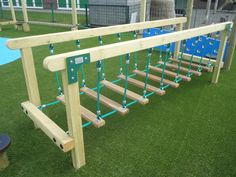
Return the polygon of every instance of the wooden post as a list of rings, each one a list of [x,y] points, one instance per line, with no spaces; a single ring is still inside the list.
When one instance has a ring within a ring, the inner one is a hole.
[[[27,7],[26,0],[22,0],[22,10],[24,21],[23,26],[23,30],[26,32],[30,31],[29,23],[27,11]]]
[[[214,9],[214,14],[217,12],[218,4],[219,1],[217,0],[215,0]]]
[[[194,0],[188,0],[187,4],[186,15],[187,18],[186,29],[190,29],[191,25],[191,23],[193,8]]]
[[[141,0],[140,9],[140,22],[145,22],[146,20],[146,0]]]
[[[21,53],[22,59],[21,57],[24,72],[26,85],[27,86],[27,90],[29,98],[29,101],[35,105],[36,106],[40,106],[41,104],[39,92],[38,84],[36,75],[34,62],[33,57],[32,48],[23,48],[22,50],[21,48]],[[37,126],[35,123],[35,128],[37,128]]]
[[[178,56],[180,51],[181,41],[179,41],[175,43],[174,58],[174,59],[178,59]],[[176,31],[182,31],[183,27],[183,24],[181,23],[179,24],[177,24],[176,27]]]
[[[77,29],[78,23],[77,13],[76,0],[71,0],[72,12],[72,22],[73,28],[71,29]]]
[[[70,137],[72,137],[74,141],[74,148],[72,151],[72,155],[73,165],[75,169],[78,169],[84,165],[85,165],[85,161],[84,142],[83,137],[82,122],[80,106],[79,88],[78,82],[69,85],[68,80],[68,75],[66,70],[63,70],[62,73],[63,89],[64,87],[65,103],[67,116],[67,120],[69,132]]]
[[[220,67],[224,54],[225,48],[227,41],[228,35],[228,31],[226,28],[225,30],[221,32],[220,46],[218,52],[218,53],[216,61],[214,68],[212,79],[212,83],[214,84],[218,83],[218,81],[220,73],[221,67]]]
[[[1,153],[0,154],[0,171],[8,167],[9,165],[9,161],[7,155],[7,153],[5,152]]]
[[[204,24],[208,24],[209,20],[210,11],[211,7],[211,0],[207,0],[206,12],[205,17]]]
[[[229,71],[231,67],[233,58],[236,45],[236,17],[235,15],[234,22],[233,29],[232,29],[229,41],[228,51],[226,59],[226,62],[224,66],[225,70]]]
[[[16,24],[14,24],[14,28],[17,29],[16,20],[15,10],[14,9],[12,0],[9,0],[9,4],[11,12],[12,17],[12,21]]]

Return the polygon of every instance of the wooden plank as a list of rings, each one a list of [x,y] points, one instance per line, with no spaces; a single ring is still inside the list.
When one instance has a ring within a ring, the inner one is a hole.
[[[216,84],[217,82],[218,84],[218,81],[220,73],[221,68],[220,63],[222,62],[225,50],[226,43],[227,43],[228,36],[228,32],[229,31],[225,30],[221,32],[221,37],[220,42],[221,40],[220,44],[217,57],[216,62],[213,73],[212,78],[212,83]]]
[[[177,77],[177,73],[175,72],[170,71],[165,69],[164,71],[165,75],[176,78]],[[162,73],[163,71],[163,69],[158,67],[152,66],[150,65],[149,67],[150,69],[159,73]],[[178,76],[180,79],[181,77],[183,81],[191,82],[189,81],[191,81],[191,77],[188,77],[184,75],[180,74]]]
[[[56,33],[40,35],[37,36],[25,37],[13,39],[8,40],[7,45],[9,48],[13,49],[17,49],[25,47],[33,47],[43,45],[53,44],[62,42],[80,40],[78,39],[83,39],[101,36],[120,33],[128,32],[136,30],[137,31],[143,29],[149,28],[160,27],[169,25],[173,25],[186,22],[186,18],[185,17],[182,17],[178,18],[174,18],[162,20],[160,20],[138,23],[120,25],[105,27],[97,28],[93,29],[89,29],[74,31]]]
[[[201,65],[202,70],[208,72],[213,72],[213,66],[208,67],[203,65]],[[181,64],[181,65],[188,66],[190,65],[190,61],[183,61],[182,59]],[[192,68],[198,69],[199,68],[199,64],[193,63],[191,65]],[[177,64],[179,63],[179,60],[173,59],[169,59],[172,61]]]
[[[99,120],[97,119],[97,115],[92,112],[81,105],[80,106],[82,119],[83,117],[86,121],[91,122],[92,122],[93,126],[97,128],[99,128],[105,125],[105,120],[101,119]],[[61,95],[56,98],[61,101],[64,105],[65,104],[65,100],[64,95]]]
[[[126,94],[127,98],[131,99],[132,100],[138,100],[139,103],[143,105],[147,104],[150,101],[146,98],[145,98],[142,96],[138,94],[137,94],[134,92],[127,89]],[[114,91],[119,94],[124,95],[124,88],[115,84],[114,84],[111,82],[104,80],[100,82],[103,84],[104,84],[104,86]]]
[[[122,115],[124,115],[128,113],[129,111],[127,108],[123,108],[120,104],[108,98],[101,94],[100,95],[100,102],[107,107],[112,109],[115,110]],[[82,87],[84,88],[81,88],[81,91],[85,93],[88,96],[95,100],[97,100],[97,93],[94,91],[86,87]]]
[[[8,25],[16,24],[16,22],[14,21],[3,21],[5,22],[0,22],[0,24],[1,26]]]
[[[56,124],[41,111],[33,104],[30,102],[29,101],[21,103],[22,108],[26,115],[34,122],[36,122],[36,123],[41,130],[64,152],[67,152],[73,149],[74,147],[74,142],[72,138]]]
[[[61,27],[65,27],[70,28],[74,26],[69,24],[55,23],[46,22],[34,21],[29,21],[29,24],[40,25],[50,26]]]
[[[178,65],[169,63],[167,63],[166,66],[167,68],[171,68],[176,70],[177,68],[178,70]],[[194,74],[196,76],[201,76],[202,73],[194,70],[190,69],[190,73]],[[182,67],[180,67],[180,71],[187,73],[188,72],[188,68]],[[163,65],[165,63],[161,61],[158,63]]]
[[[155,92],[157,94],[161,96],[165,94],[166,93],[165,90],[161,90],[161,89],[148,84],[147,85],[147,90],[151,92]],[[145,84],[145,83],[138,80],[132,78],[128,78],[128,82],[140,88],[144,88]],[[119,78],[123,80],[125,80],[125,76],[123,75],[118,75],[118,79]]]
[[[167,79],[163,79],[163,83],[167,85],[169,85],[174,88],[178,88],[179,87],[179,83],[176,83]],[[152,80],[156,82],[161,82],[161,77],[156,76],[151,74],[149,74],[148,77],[151,81]],[[133,72],[138,75],[144,77],[146,77],[146,73],[142,71],[136,70],[133,71]]]
[[[78,82],[77,82],[73,84],[69,84],[67,71],[62,71],[62,78],[64,94],[65,98],[65,102],[67,117],[68,130],[69,134],[74,140],[74,150],[73,148],[71,152],[72,154],[72,159],[74,168],[77,169],[85,165],[85,157],[84,146],[83,133],[82,124],[81,113],[80,104],[79,87]]]
[[[236,15],[233,22],[233,25],[234,23],[230,36],[229,41],[228,50],[226,58],[226,63],[224,67],[227,71],[229,71],[231,67],[233,59],[235,49],[236,45],[236,34],[235,36],[236,32]]]
[[[181,41],[177,41],[175,44],[174,53],[174,58],[177,58],[179,54],[181,45]],[[176,27],[176,31],[182,31],[183,29],[183,24],[181,23],[182,24],[177,24]]]
[[[174,42],[187,39],[214,32],[219,31],[221,31],[225,29],[227,25],[231,24],[231,22],[224,22],[226,23],[221,23],[192,29],[176,32],[151,37],[123,42],[92,48],[76,51],[66,53],[47,57],[44,61],[44,67],[49,70],[53,72],[61,70],[63,70],[66,68],[65,59],[69,57],[74,57],[80,55],[86,54],[90,54],[90,62],[95,62],[102,59],[106,59],[110,58],[115,57],[129,53],[132,53],[138,51],[143,50],[157,46]]]

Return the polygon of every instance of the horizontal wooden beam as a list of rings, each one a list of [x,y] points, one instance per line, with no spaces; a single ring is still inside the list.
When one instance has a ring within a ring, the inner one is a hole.
[[[98,120],[97,117],[97,115],[92,112],[84,107],[80,105],[81,114],[82,118],[86,120],[87,121],[92,123],[94,127],[99,128],[105,125],[105,120],[101,119]],[[61,101],[61,103],[65,105],[65,99],[64,95],[59,95],[61,96],[57,96],[57,100]]]
[[[62,27],[71,28],[74,26],[70,24],[55,23],[46,22],[34,21],[30,21],[27,23],[35,25],[43,25],[47,26]]]
[[[9,25],[16,24],[16,21],[3,21],[5,22],[0,22],[0,26]]]
[[[142,50],[154,47],[183,40],[215,32],[225,30],[229,24],[233,24],[230,22],[225,22],[223,23],[215,24],[207,26],[181,31],[151,37],[123,42],[97,47],[76,51],[66,53],[47,57],[44,61],[44,67],[50,71],[54,72],[57,71],[66,69],[66,64],[65,59],[69,57],[74,57],[86,54],[90,54],[90,62],[95,62],[102,59],[106,59]]]
[[[74,142],[72,138],[63,130],[54,122],[48,117],[40,110],[33,104],[31,102],[27,101],[28,102],[23,102],[21,105],[24,112],[34,123],[36,123],[39,128],[56,144],[63,152],[67,152],[73,149],[74,147]]]
[[[105,27],[90,29],[81,30],[75,31],[64,32],[49,34],[35,36],[12,39],[8,40],[7,45],[10,49],[16,49],[28,47],[32,47],[50,44],[53,44],[63,42],[76,40],[83,39],[100,36],[108,35],[127,32],[144,29],[149,28],[159,27],[178,24],[187,22],[185,17],[179,17],[181,18],[176,18],[161,20],[138,23],[120,25]]]
[[[107,107],[111,109],[115,110],[122,115],[128,114],[129,110],[128,108],[122,108],[124,107],[120,104],[116,102],[101,94],[100,95],[100,100],[101,104],[102,104]],[[86,94],[88,96],[95,100],[97,100],[97,92],[94,91],[86,87],[82,87],[80,90]]]
[[[159,95],[161,96],[166,94],[165,90],[160,90],[162,89],[153,86],[149,84],[147,84],[147,91],[154,92]],[[142,89],[144,89],[145,85],[145,83],[130,77],[129,79],[128,77],[128,81],[129,83]],[[123,80],[127,79],[125,77],[125,75],[118,75],[118,78],[122,79]]]
[[[136,93],[127,89],[126,92],[126,94],[127,98],[128,98],[135,101],[137,100],[138,102],[139,103],[143,105],[147,104],[149,101],[149,99],[143,97],[143,96]],[[102,84],[109,89],[112,90],[117,93],[121,95],[124,95],[124,88],[118,85],[114,84],[113,83],[106,80],[104,80],[100,82],[102,83]]]

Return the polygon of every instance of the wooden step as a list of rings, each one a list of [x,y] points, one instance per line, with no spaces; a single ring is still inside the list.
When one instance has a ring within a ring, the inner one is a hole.
[[[132,100],[138,100],[139,103],[144,105],[148,103],[150,101],[146,98],[142,98],[144,97],[140,95],[127,89],[126,95],[127,97],[128,98]],[[104,86],[118,93],[119,94],[124,95],[124,88],[115,84],[114,84],[111,82],[104,80],[100,82],[102,83],[100,84],[104,84]]]
[[[204,66],[202,65],[201,67],[203,71],[209,72],[213,72],[213,66],[207,67],[208,66]],[[182,60],[181,65],[188,66],[189,66],[190,62],[188,61],[183,61]],[[200,68],[199,67],[199,64],[194,63],[193,62],[191,66],[196,69]],[[169,59],[172,61],[176,63],[179,63],[179,60],[173,59]]]
[[[91,122],[93,122],[91,123],[95,126],[93,127],[99,128],[105,125],[105,120],[101,119],[99,120],[97,119],[97,115],[92,112],[84,107],[82,106],[80,106],[81,112],[82,119],[83,117],[86,121]],[[60,95],[62,96],[58,96],[57,99],[60,100],[65,106],[65,100],[64,95]]]
[[[167,63],[166,66],[166,67],[174,69],[178,69],[178,65],[176,64]],[[196,76],[201,76],[202,73],[194,70],[190,70],[190,74],[191,73]],[[188,72],[188,68],[182,67],[180,67],[180,71],[187,73]],[[160,61],[160,62],[157,63],[164,65],[164,62]]]
[[[158,88],[151,85],[147,84],[147,90],[151,92],[155,92],[157,94],[161,96],[165,94],[166,93],[165,90],[162,90]],[[128,82],[138,87],[143,89],[145,85],[145,83],[138,80],[132,78],[128,78]],[[123,75],[118,75],[118,79],[119,78],[123,80],[125,80],[125,76]]]
[[[165,75],[176,78],[177,77],[177,73],[172,71],[167,70],[165,69],[164,71]],[[149,67],[150,69],[159,73],[162,73],[163,69],[158,67],[152,66],[150,65]],[[187,82],[191,81],[191,77],[186,76],[181,74],[179,74],[178,77],[183,79],[183,81],[187,81]]]
[[[169,85],[174,88],[178,88],[179,87],[179,83],[173,82],[175,81],[171,81],[167,79],[163,79],[163,83],[166,85]],[[148,77],[150,80],[157,82],[161,82],[161,77],[156,76],[151,74],[149,74]],[[146,77],[146,73],[142,71],[136,70],[133,71],[133,72],[138,75],[144,77]]]
[[[116,111],[118,112],[122,115],[124,115],[128,113],[130,111],[126,108],[123,108],[123,106],[116,102],[108,98],[101,94],[100,95],[100,102],[105,106],[114,110],[118,110]],[[95,100],[97,100],[97,92],[94,91],[86,87],[82,87],[84,88],[79,89],[83,92],[88,96]]]

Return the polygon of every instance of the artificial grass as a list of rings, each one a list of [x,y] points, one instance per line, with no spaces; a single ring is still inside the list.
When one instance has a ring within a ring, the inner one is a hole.
[[[96,129],[91,126],[84,129],[86,160],[87,164],[78,171],[73,170],[70,153],[64,154],[39,130],[35,130],[31,121],[21,112],[20,103],[27,100],[27,95],[21,63],[21,60],[13,63],[0,67],[1,96],[0,105],[0,132],[8,133],[12,139],[12,144],[8,152],[11,164],[5,171],[0,172],[1,176],[10,177],[37,177],[48,176],[52,177],[87,176],[109,177],[116,176],[204,176],[221,177],[236,176],[236,126],[236,85],[234,81],[236,76],[236,63],[234,62],[230,72],[222,71],[218,85],[210,85],[211,74],[205,72],[202,77],[194,77],[190,83],[182,82],[179,89],[167,89],[167,93],[162,97],[155,95],[150,98],[150,103],[144,107],[138,104],[130,108],[130,113],[124,117],[116,114],[106,120],[106,126]],[[46,70],[42,66],[43,59],[49,55],[48,46],[34,48],[35,62],[42,101],[44,103],[55,99],[57,92],[53,74]],[[27,33],[16,31],[9,27],[4,31],[0,35],[6,37],[13,37],[55,32],[65,30],[61,28],[55,28],[36,26],[32,26],[32,31]],[[66,130],[66,124],[65,109],[61,104],[45,110],[46,114]],[[108,80],[115,79],[119,70],[118,58],[111,60],[106,60],[105,69]],[[92,64],[86,67],[87,86],[92,87],[96,85],[96,66]],[[55,52],[59,53],[76,50],[76,45],[72,42],[61,44],[55,44]],[[81,96],[81,103],[95,112],[95,102],[86,96]],[[97,45],[97,39],[81,40],[82,47],[85,48]],[[147,59],[146,52],[142,50],[139,54],[139,66],[144,67]],[[101,91],[113,99],[121,101],[121,97],[108,90]],[[115,36],[109,36],[104,38],[105,43],[116,42]],[[151,58],[154,64],[157,60],[157,53]],[[136,88],[136,92],[142,94],[141,90]],[[129,86],[134,91],[134,87]]]

